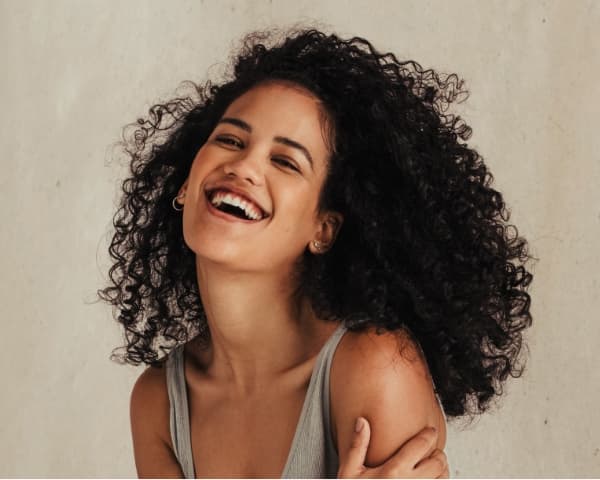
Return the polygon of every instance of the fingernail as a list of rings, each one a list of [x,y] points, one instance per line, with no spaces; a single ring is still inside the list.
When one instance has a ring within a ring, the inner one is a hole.
[[[358,417],[355,424],[355,432],[357,432],[357,433],[361,431],[364,425],[364,423],[362,419],[362,417]]]

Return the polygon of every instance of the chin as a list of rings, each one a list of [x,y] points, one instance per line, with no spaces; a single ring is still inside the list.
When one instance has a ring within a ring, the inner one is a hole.
[[[228,240],[224,240],[215,235],[210,235],[206,233],[200,234],[199,233],[188,235],[184,233],[184,238],[186,245],[196,254],[196,263],[217,265],[223,268],[234,271],[259,271],[264,268],[268,268],[268,266],[257,264],[255,252],[257,250],[250,248],[248,244],[244,245],[240,245],[240,241]]]
[[[239,244],[236,245],[237,242],[224,240],[213,234],[212,235],[207,232],[201,232],[186,233],[184,228],[184,240],[187,246],[195,253],[197,257],[211,261],[221,263],[229,263],[238,259],[243,254],[240,251]]]

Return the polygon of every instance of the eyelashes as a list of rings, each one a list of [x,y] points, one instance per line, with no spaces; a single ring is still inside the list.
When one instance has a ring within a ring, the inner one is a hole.
[[[244,143],[240,140],[234,137],[221,135],[216,137],[215,141],[226,146],[233,147],[239,149],[244,148]],[[278,164],[295,171],[300,173],[300,169],[293,163],[284,157],[275,156],[271,159]]]
[[[274,161],[287,167],[299,172],[300,171],[295,165],[288,161],[284,158],[278,157],[273,157],[273,161]]]
[[[228,145],[237,147],[238,148],[243,148],[243,143],[239,140],[233,137],[225,136],[219,136],[215,138],[217,142]]]

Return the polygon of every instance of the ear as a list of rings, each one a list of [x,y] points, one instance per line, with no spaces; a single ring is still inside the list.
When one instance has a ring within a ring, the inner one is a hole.
[[[343,222],[343,215],[338,212],[328,211],[321,215],[320,216],[319,225],[314,237],[309,244],[309,250],[314,254],[322,254],[329,250],[333,245]]]
[[[180,203],[184,204],[185,195],[188,187],[189,179],[190,178],[187,178],[182,186],[179,190],[178,193],[177,198],[180,199]]]

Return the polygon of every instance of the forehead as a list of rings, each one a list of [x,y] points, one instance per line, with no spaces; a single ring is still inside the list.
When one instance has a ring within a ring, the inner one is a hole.
[[[301,86],[291,83],[279,81],[272,81],[255,86],[230,103],[223,117],[238,117],[251,125],[253,133],[288,137],[305,145],[313,154],[327,156],[329,152],[326,125],[328,121],[324,106],[316,96]]]
[[[282,110],[286,106],[293,105],[297,108],[302,110],[306,113],[317,113],[320,109],[320,101],[315,95],[300,85],[285,81],[273,80],[260,83],[254,86],[234,100],[229,107],[227,111],[240,109],[267,107],[276,110],[279,104]]]

